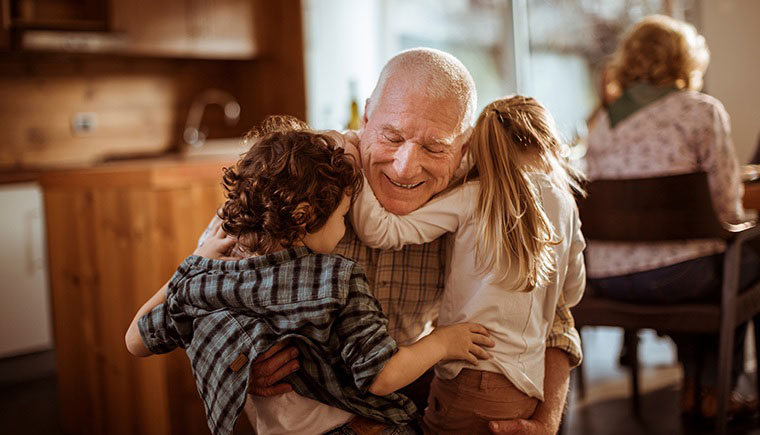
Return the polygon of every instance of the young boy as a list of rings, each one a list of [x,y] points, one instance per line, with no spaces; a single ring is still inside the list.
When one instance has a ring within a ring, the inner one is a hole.
[[[246,409],[257,433],[323,433],[340,427],[378,422],[401,433],[414,431],[405,425],[414,419],[417,410],[409,399],[393,392],[411,382],[440,360],[461,359],[475,363],[490,356],[482,347],[493,346],[486,329],[477,324],[459,324],[439,329],[411,346],[399,347],[386,331],[387,321],[377,300],[372,295],[360,265],[341,256],[329,255],[345,233],[344,217],[363,182],[352,158],[337,145],[335,136],[311,132],[302,121],[280,117],[266,121],[263,133],[248,135],[255,142],[234,168],[225,169],[224,182],[228,199],[218,214],[222,223],[194,254],[184,261],[170,281],[139,310],[126,335],[127,349],[137,357],[168,352],[180,346],[185,349],[191,362],[198,389],[205,405],[209,427],[214,434],[229,434],[245,405],[250,363],[278,343],[288,338],[299,350],[301,368],[287,378],[295,391],[269,398],[250,396]],[[233,246],[248,258],[231,260],[221,254]]]

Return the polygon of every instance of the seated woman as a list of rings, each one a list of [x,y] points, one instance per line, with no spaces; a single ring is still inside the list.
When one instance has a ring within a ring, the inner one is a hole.
[[[741,202],[742,190],[739,167],[730,135],[729,117],[720,101],[699,91],[710,57],[704,39],[691,25],[663,16],[650,16],[637,23],[620,44],[611,62],[611,86],[617,86],[619,97],[593,119],[586,161],[589,180],[656,177],[702,171],[707,172],[713,204],[720,219],[727,223],[739,223],[745,219]],[[651,303],[671,303],[718,299],[721,286],[724,243],[715,239],[689,241],[652,243],[617,243],[589,241],[586,255],[589,280],[595,295],[634,302]],[[716,415],[715,385],[717,376],[717,337],[673,336],[685,374],[681,405],[683,413],[697,412],[708,418]],[[741,289],[760,278],[760,260],[755,252],[747,249],[742,252]],[[737,328],[732,375],[733,386],[742,368],[745,327]],[[750,411],[750,402],[733,393],[729,405],[730,416]],[[697,410],[694,399],[698,375],[702,386],[701,408]],[[695,363],[698,352],[705,357],[700,374]]]

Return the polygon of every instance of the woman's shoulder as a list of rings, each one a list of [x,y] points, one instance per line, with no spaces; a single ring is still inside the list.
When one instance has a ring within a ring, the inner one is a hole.
[[[726,113],[725,107],[719,99],[711,95],[697,91],[691,90],[685,90],[683,91],[677,92],[673,101],[684,105],[692,111],[699,111],[712,112],[716,111],[722,113]]]

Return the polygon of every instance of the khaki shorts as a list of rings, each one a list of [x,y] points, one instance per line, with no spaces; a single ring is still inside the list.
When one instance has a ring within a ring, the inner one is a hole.
[[[496,373],[467,369],[463,369],[455,379],[445,380],[435,377],[432,382],[423,421],[423,429],[426,434],[489,434],[488,422],[494,420],[527,419],[532,416],[538,403],[538,399],[532,398],[516,388],[505,376]]]

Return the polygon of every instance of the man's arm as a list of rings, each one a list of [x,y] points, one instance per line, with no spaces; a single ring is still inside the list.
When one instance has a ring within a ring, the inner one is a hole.
[[[563,351],[556,348],[547,348],[546,352],[545,361],[544,402],[539,403],[533,416],[528,420],[521,419],[502,421],[491,421],[488,426],[492,433],[498,435],[537,435],[556,434],[562,419],[569,384],[570,362],[568,355]]]

